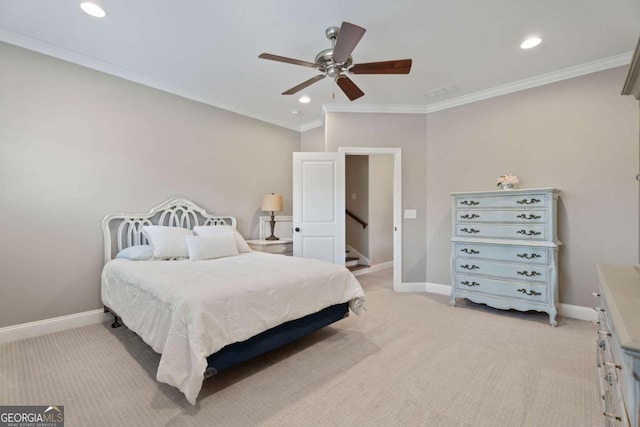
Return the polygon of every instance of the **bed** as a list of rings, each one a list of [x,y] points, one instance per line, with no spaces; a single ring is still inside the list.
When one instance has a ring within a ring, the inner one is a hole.
[[[236,228],[236,219],[231,216],[213,216],[189,200],[173,198],[143,214],[113,214],[105,216],[103,223],[105,262],[101,278],[101,296],[106,311],[116,316],[112,328],[123,324],[136,333],[161,356],[155,379],[179,388],[190,403],[194,405],[205,378],[237,364],[286,344],[348,316],[350,310],[358,314],[364,303],[364,293],[354,276],[344,267],[319,261],[251,251],[240,252],[236,255],[196,261],[185,259],[161,260],[113,258],[116,253],[146,247],[149,226],[176,227],[186,230]],[[178,228],[170,231],[190,233]]]

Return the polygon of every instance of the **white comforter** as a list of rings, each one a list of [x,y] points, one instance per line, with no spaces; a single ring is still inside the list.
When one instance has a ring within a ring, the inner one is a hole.
[[[255,252],[207,261],[133,261],[118,259],[107,262],[102,273],[102,302],[120,315],[125,324],[161,355],[156,380],[178,387],[193,405],[201,388],[207,363],[206,357],[229,344],[242,341],[279,324],[306,316],[334,304],[349,302],[352,310],[357,314],[364,301],[364,293],[354,276],[344,267],[313,260]]]

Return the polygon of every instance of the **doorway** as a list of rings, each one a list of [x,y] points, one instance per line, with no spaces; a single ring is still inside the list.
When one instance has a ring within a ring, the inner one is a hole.
[[[345,193],[347,212],[346,222],[347,228],[346,234],[347,244],[354,251],[350,254],[365,258],[365,263],[383,268],[391,264],[393,268],[393,290],[400,291],[402,282],[402,266],[401,177],[401,148],[340,147],[338,151],[345,154],[352,164],[361,166],[355,168],[362,178],[366,172],[366,194],[362,183],[349,182],[350,178],[347,171],[347,189]],[[351,156],[361,156],[360,160]],[[357,211],[352,213],[349,207]],[[360,212],[367,212],[363,214],[358,218]],[[388,199],[390,204],[385,203]]]

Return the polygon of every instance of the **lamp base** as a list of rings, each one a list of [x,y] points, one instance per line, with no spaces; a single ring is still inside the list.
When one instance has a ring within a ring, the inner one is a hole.
[[[265,239],[268,241],[276,241],[280,239],[274,235],[275,223],[274,213],[272,210],[271,215],[270,225],[271,235]]]

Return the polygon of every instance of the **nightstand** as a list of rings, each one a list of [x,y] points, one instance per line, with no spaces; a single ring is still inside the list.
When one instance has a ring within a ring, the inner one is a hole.
[[[262,252],[292,256],[293,254],[293,239],[289,238],[281,238],[278,240],[247,240],[248,245],[254,250]]]

